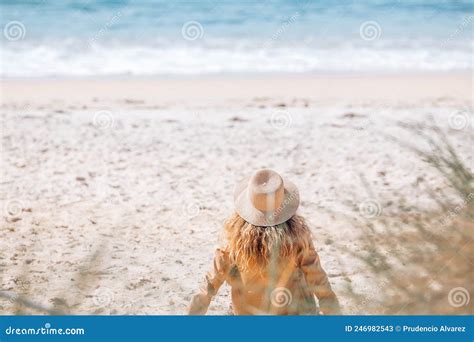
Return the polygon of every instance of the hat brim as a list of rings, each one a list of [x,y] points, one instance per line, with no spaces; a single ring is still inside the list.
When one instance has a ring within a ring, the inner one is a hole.
[[[234,202],[236,211],[243,219],[252,224],[258,226],[273,226],[285,222],[295,215],[299,205],[300,199],[299,192],[295,184],[284,178],[283,177],[284,189],[284,194],[281,206],[273,211],[262,211],[254,207],[248,194],[248,185],[250,178],[250,176],[237,184],[234,193]]]

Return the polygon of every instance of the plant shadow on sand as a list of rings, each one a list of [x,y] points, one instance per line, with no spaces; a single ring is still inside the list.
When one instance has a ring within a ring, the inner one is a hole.
[[[101,253],[102,247],[100,247],[87,258],[77,272],[73,286],[64,288],[62,293],[58,293],[55,297],[50,300],[51,304],[43,304],[40,300],[34,293],[34,285],[28,279],[28,271],[25,267],[19,276],[14,280],[16,287],[14,292],[10,291],[0,291],[0,300],[5,300],[11,303],[13,307],[12,314],[19,315],[39,314],[58,315],[63,315],[74,314],[74,307],[76,306],[87,297],[92,297],[89,293],[97,284],[98,276],[102,264],[101,259]],[[95,312],[90,312],[90,314],[98,314],[101,312],[96,310]],[[96,296],[99,302],[102,300],[100,296]]]

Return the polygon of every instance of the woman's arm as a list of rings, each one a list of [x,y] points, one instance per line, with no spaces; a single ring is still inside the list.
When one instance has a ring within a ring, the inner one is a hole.
[[[215,253],[212,270],[206,274],[205,281],[199,293],[195,295],[192,299],[189,310],[189,315],[203,315],[206,313],[211,300],[225,280],[226,280],[229,268],[228,256],[225,252],[218,248]]]
[[[317,297],[319,301],[320,309],[324,315],[331,314],[336,315],[341,313],[340,306],[336,294],[333,292],[326,273],[321,265],[319,257],[311,242],[309,250],[302,252],[300,257],[299,266],[305,275],[306,281],[311,290]]]

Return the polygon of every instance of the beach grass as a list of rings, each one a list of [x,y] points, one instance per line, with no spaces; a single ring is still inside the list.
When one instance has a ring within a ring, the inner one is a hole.
[[[393,315],[468,315],[473,313],[473,306],[469,296],[474,290],[474,275],[473,271],[474,253],[473,233],[474,223],[474,192],[472,171],[450,142],[445,132],[433,125],[419,124],[403,124],[402,127],[412,134],[415,140],[421,137],[429,148],[424,149],[393,139],[417,155],[442,175],[449,185],[448,190],[434,189],[428,184],[423,188],[437,205],[438,210],[427,210],[419,208],[406,208],[391,216],[382,215],[369,222],[361,222],[353,221],[354,225],[363,232],[363,252],[356,252],[345,249],[364,264],[376,280],[379,295],[357,292],[349,284],[346,295],[354,299],[359,312],[374,313]]]

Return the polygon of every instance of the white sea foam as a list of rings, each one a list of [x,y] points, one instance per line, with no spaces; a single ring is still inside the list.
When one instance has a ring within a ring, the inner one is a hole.
[[[153,44],[117,43],[88,45],[81,41],[70,40],[54,43],[49,42],[35,45],[15,42],[4,46],[2,53],[1,78],[20,77],[38,77],[71,76],[78,77],[128,75],[144,76],[163,75],[200,75],[226,73],[262,73],[377,72],[472,70],[471,48],[472,43],[454,48],[445,48],[438,46],[402,46],[392,47],[388,44],[376,46],[357,46],[349,43],[339,46],[328,46],[320,47],[312,45],[276,46],[264,46],[243,42],[215,42],[211,44],[199,44],[167,43]]]

